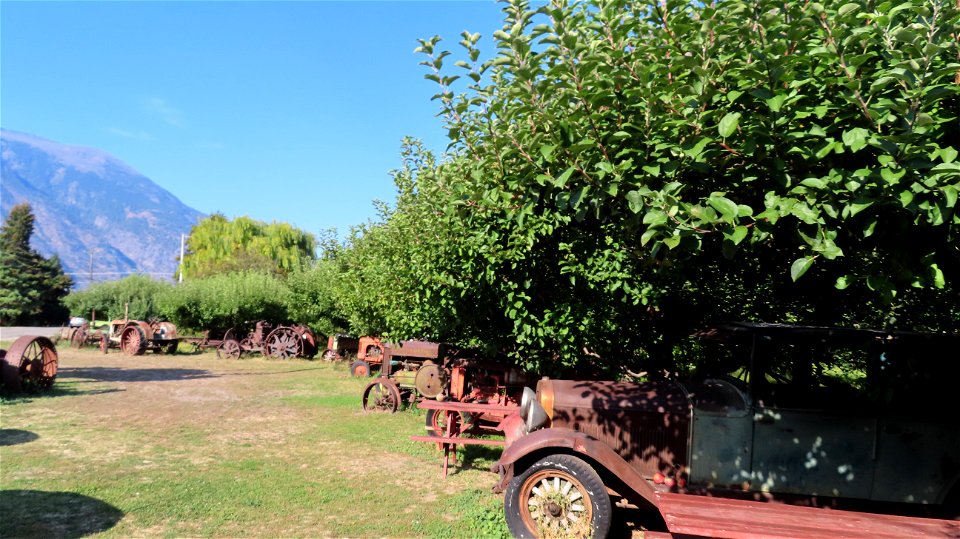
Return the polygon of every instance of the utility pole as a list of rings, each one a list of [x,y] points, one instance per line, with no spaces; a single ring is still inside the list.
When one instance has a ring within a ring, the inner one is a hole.
[[[183,283],[183,262],[184,254],[185,238],[185,234],[182,233],[181,236],[180,257],[179,261],[180,263],[180,267],[178,283]]]

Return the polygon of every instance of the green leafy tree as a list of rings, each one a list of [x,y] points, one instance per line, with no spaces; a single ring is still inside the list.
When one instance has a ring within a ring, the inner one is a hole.
[[[316,241],[315,237],[286,223],[265,223],[245,217],[239,217],[231,221],[221,214],[214,214],[200,222],[192,228],[182,266],[185,276],[192,279],[218,274],[243,271],[264,272],[273,272],[284,275],[290,272],[307,266],[315,259]]]
[[[344,248],[337,239],[335,230],[331,229],[322,232],[319,244],[321,245],[319,259],[310,267],[292,272],[287,276],[286,283],[290,291],[287,308],[290,319],[309,326],[323,335],[331,335],[351,331],[349,321],[345,318],[343,310],[340,306],[346,281],[342,255]]]
[[[375,294],[365,319],[358,303],[348,307],[352,323],[412,337],[420,331],[488,340],[538,364],[556,366],[586,361],[605,366],[656,367],[651,358],[669,361],[686,335],[708,322],[730,318],[832,324],[861,324],[957,331],[960,288],[957,194],[960,189],[958,51],[958,6],[946,1],[817,3],[793,1],[647,2],[611,1],[555,2],[536,6],[517,0],[506,3],[504,27],[495,33],[496,56],[480,63],[479,34],[463,33],[459,57],[441,48],[439,37],[420,42],[452,143],[442,163],[429,162],[421,151],[398,178],[398,202],[350,243],[346,281]]]
[[[55,255],[46,259],[30,247],[29,243],[34,231],[35,218],[29,204],[23,203],[12,208],[0,231],[0,324],[49,324],[62,322],[67,317],[67,310],[63,307],[62,300],[72,285],[72,281],[63,271],[59,258]]]
[[[217,328],[243,327],[249,322],[264,319],[276,322],[290,319],[287,310],[290,292],[283,280],[271,273],[242,272],[230,274],[220,274],[200,279],[190,280],[170,287],[157,297],[158,309],[183,331]]]
[[[98,320],[106,320],[123,319],[125,315],[132,320],[150,320],[155,318],[166,319],[166,314],[160,309],[158,298],[172,287],[170,283],[142,275],[132,275],[119,280],[96,283],[83,290],[71,292],[64,300],[72,315],[90,318],[95,315]]]

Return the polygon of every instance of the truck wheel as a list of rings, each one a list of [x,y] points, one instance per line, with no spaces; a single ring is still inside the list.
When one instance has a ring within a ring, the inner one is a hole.
[[[592,467],[582,460],[571,455],[559,454],[542,458],[510,481],[505,493],[504,505],[506,521],[513,536],[517,538],[539,538],[545,535],[568,537],[606,537],[611,524],[612,509],[609,497],[600,477]]]

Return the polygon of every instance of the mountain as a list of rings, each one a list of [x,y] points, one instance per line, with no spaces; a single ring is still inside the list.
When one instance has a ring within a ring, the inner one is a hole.
[[[149,274],[159,278],[172,278],[177,268],[181,234],[186,234],[204,214],[183,204],[179,199],[115,157],[94,148],[61,144],[23,133],[0,129],[0,215],[5,219],[12,207],[21,202],[29,203],[37,220],[31,245],[45,256],[58,254],[66,272],[70,273],[79,288],[89,284],[91,274],[94,281],[112,280],[134,273]]]

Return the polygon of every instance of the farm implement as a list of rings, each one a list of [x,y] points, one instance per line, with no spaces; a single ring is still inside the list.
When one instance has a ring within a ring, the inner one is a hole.
[[[297,357],[310,359],[316,356],[318,351],[316,336],[308,326],[296,324],[286,325],[277,325],[265,320],[254,322],[253,329],[245,333],[234,328],[206,330],[201,337],[188,337],[183,340],[194,346],[196,350],[215,349],[218,357],[224,356],[231,359],[237,359],[244,355],[259,354],[280,359],[284,359]]]

